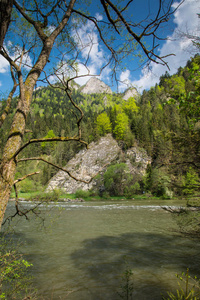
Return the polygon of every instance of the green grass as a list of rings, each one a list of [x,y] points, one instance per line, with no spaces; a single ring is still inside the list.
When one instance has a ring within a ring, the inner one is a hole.
[[[73,200],[78,198],[82,198],[86,201],[111,201],[136,200],[162,200],[162,197],[159,197],[153,196],[149,194],[133,195],[134,196],[130,199],[125,198],[127,197],[121,196],[116,196],[112,197],[112,196],[101,197],[97,195],[83,196],[85,195],[79,196],[75,194],[67,194],[60,190],[55,190],[54,192],[48,193],[47,193],[43,191],[27,192],[28,193],[20,192],[18,194],[18,198],[22,198],[26,200],[37,200],[44,200],[46,201],[49,197],[50,201],[62,201],[65,199],[69,199]],[[15,198],[15,194],[16,193],[12,192],[10,198]],[[176,197],[171,200],[175,199],[178,199],[179,197]],[[180,197],[182,201],[183,197]]]
[[[37,192],[31,192],[27,193],[29,192],[25,193],[19,192],[18,194],[18,198],[23,198],[28,199],[34,196],[37,196],[44,193],[40,191],[35,191]],[[15,194],[13,191],[10,196],[10,198],[15,198]]]

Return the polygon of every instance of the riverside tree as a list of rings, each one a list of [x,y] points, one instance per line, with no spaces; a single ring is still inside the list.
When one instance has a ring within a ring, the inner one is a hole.
[[[149,14],[149,4],[142,8],[146,13],[142,20],[135,19],[131,15],[135,8],[135,2],[131,0],[116,1],[106,0],[95,1],[95,8],[98,4],[98,13],[94,11],[94,1],[89,1],[70,0],[66,1],[56,0],[15,0],[7,2],[12,9],[5,11],[6,15],[0,16],[5,23],[1,28],[1,46],[3,42],[0,53],[9,64],[13,81],[13,86],[8,97],[5,109],[0,117],[0,126],[2,126],[8,115],[12,98],[16,90],[20,95],[15,98],[16,106],[9,133],[0,162],[0,225],[2,223],[12,186],[21,179],[14,180],[16,169],[22,150],[33,143],[60,141],[64,142],[73,140],[84,143],[81,139],[80,124],[83,114],[70,97],[70,80],[81,76],[80,69],[84,67],[84,76],[90,75],[89,63],[95,64],[92,48],[98,45],[97,39],[107,54],[98,58],[103,61],[97,73],[103,72],[108,66],[112,71],[113,78],[117,79],[117,71],[124,58],[143,54],[147,61],[152,61],[156,63],[166,64],[165,58],[158,55],[157,48],[159,41],[159,31],[161,24],[167,22],[174,11],[172,8],[173,0],[164,1],[159,0],[153,13]],[[26,121],[30,111],[34,88],[38,80],[49,81],[53,76],[62,81],[65,91],[78,112],[77,116],[78,134],[72,137],[60,137],[32,139],[25,143],[23,142],[26,132]],[[88,25],[84,35],[80,30],[84,25]],[[1,5],[7,1],[1,0]],[[82,42],[85,37],[87,42]],[[92,27],[92,33],[88,29]]]

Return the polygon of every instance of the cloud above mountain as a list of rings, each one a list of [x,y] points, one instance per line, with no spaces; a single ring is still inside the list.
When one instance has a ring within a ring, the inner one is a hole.
[[[140,78],[136,80],[132,79],[131,72],[127,70],[121,73],[120,77],[121,83],[119,87],[121,91],[127,87],[127,85],[137,87],[140,91],[144,89],[148,89],[152,86],[159,82],[159,77],[167,71],[171,74],[175,73],[180,66],[184,66],[189,58],[196,53],[197,53],[197,49],[194,48],[192,41],[185,36],[185,34],[194,35],[199,36],[200,32],[200,20],[197,15],[200,11],[200,2],[197,0],[185,0],[180,6],[174,14],[174,22],[176,26],[172,34],[168,37],[166,41],[159,50],[159,55],[164,56],[170,53],[175,54],[168,57],[164,60],[168,63],[170,70],[165,66],[160,65],[162,64],[150,63],[150,72],[148,68],[143,68],[141,72]],[[177,7],[178,2],[173,4],[173,8]]]

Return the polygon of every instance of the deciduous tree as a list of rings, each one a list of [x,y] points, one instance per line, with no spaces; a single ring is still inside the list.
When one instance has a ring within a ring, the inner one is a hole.
[[[109,118],[106,112],[104,112],[99,115],[98,116],[96,122],[97,130],[100,135],[103,136],[107,133],[110,133],[112,130],[112,126]]]

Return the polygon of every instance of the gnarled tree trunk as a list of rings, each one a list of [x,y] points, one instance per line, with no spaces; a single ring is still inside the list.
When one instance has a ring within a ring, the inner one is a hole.
[[[2,224],[3,219],[8,201],[10,196],[11,189],[13,185],[16,168],[16,162],[15,153],[20,149],[25,129],[27,115],[28,115],[32,98],[33,89],[35,84],[33,83],[29,83],[25,82],[23,87],[24,93],[21,93],[20,98],[16,112],[13,121],[9,136],[7,142],[5,146],[3,155],[2,160],[0,166],[0,224]],[[26,80],[30,82],[30,78]]]
[[[12,9],[13,5],[13,0],[0,0],[0,50],[3,45],[3,42],[10,22]]]
[[[35,28],[43,43],[43,47],[37,61],[29,73],[24,83],[22,76],[18,71],[20,91],[20,95],[17,108],[12,124],[8,139],[4,149],[2,159],[0,165],[0,229],[2,224],[5,212],[9,199],[12,187],[14,182],[14,178],[16,169],[16,159],[15,155],[21,147],[26,125],[26,120],[29,112],[32,99],[33,90],[36,83],[48,60],[56,38],[61,32],[67,24],[72,12],[73,7],[76,1],[77,0],[70,0],[67,10],[60,23],[55,29],[49,37],[44,34],[42,28],[37,22],[31,22],[29,16],[27,19]],[[25,12],[22,10],[15,0],[14,3],[16,7],[20,12],[26,18]]]

